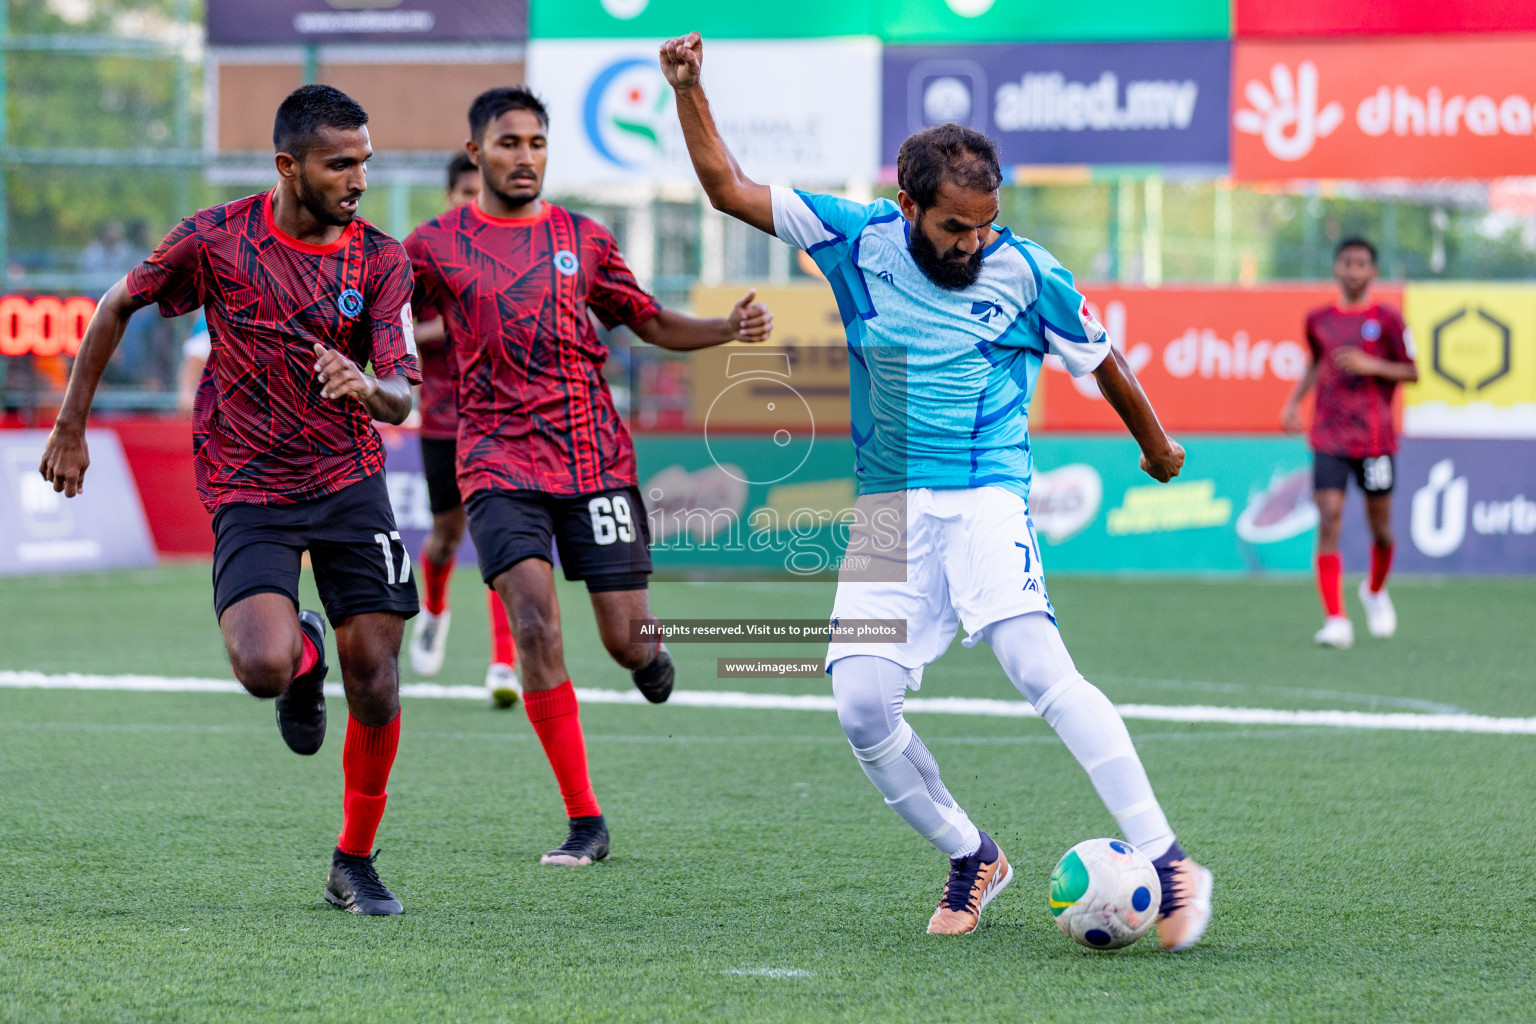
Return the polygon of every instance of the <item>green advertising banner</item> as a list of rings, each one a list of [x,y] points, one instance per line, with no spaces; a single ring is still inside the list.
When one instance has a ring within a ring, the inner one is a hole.
[[[1302,438],[1189,436],[1183,439],[1188,457],[1180,477],[1161,485],[1140,471],[1138,446],[1128,438],[1049,435],[1039,438],[1034,447],[1036,467],[1030,503],[1047,571],[1258,572],[1300,572],[1309,568],[1317,516],[1312,500],[1310,454]]]
[[[1228,38],[1230,22],[1228,0],[1181,0],[1171,3],[1148,3],[1143,0],[1107,0],[1081,5],[1048,0],[879,0],[879,35],[894,42],[998,42],[1207,39]]]
[[[1281,437],[1193,436],[1184,440],[1189,457],[1183,474],[1170,484],[1157,484],[1138,469],[1138,448],[1128,439],[1078,435],[1046,435],[1035,443],[1036,474],[1029,503],[1048,572],[1260,573],[1308,570],[1317,516],[1311,497],[1311,459],[1303,439]],[[640,436],[636,438],[642,492],[648,507],[655,561],[658,572],[746,575],[779,578],[834,572],[847,534],[837,523],[856,502],[852,446],[845,436],[818,437],[795,466],[777,465],[765,473],[765,443],[756,437]]]
[[[707,0],[533,0],[530,16],[530,37],[537,39],[568,39],[665,38],[697,30],[706,38],[763,39],[825,37],[873,34],[876,26],[875,6],[881,0],[839,0],[835,4],[819,0],[777,0],[773,4],[753,5]]]
[[[664,38],[697,30],[706,38],[768,39],[875,35],[898,42],[997,42],[1224,39],[1229,36],[1230,16],[1227,0],[1182,0],[1176,3],[1149,4],[1141,0],[1105,0],[1088,7],[1047,0],[791,0],[754,5],[705,0],[531,0],[530,37],[537,39]]]

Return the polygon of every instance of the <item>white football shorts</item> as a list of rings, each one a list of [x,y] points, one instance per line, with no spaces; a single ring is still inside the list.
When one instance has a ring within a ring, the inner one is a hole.
[[[856,506],[858,514],[840,570],[832,621],[877,619],[906,621],[905,642],[873,642],[831,641],[826,656],[827,669],[840,658],[858,655],[879,656],[906,667],[912,674],[911,688],[919,687],[923,667],[942,656],[963,624],[967,633],[966,646],[974,645],[988,625],[1030,612],[1043,611],[1055,617],[1045,587],[1038,544],[1025,499],[1007,490],[991,486],[965,489],[914,489],[861,496]]]

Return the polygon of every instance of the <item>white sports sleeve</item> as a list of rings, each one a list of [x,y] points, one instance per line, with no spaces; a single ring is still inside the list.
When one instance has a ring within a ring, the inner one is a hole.
[[[1076,290],[1071,273],[1048,256],[1039,262],[1041,277],[1041,293],[1035,307],[1040,333],[1048,345],[1048,351],[1059,356],[1073,377],[1083,377],[1097,368],[1111,351],[1111,342],[1106,331],[1089,310],[1085,298]]]
[[[869,219],[869,206],[828,195],[804,192],[781,186],[770,186],[775,234],[785,242],[813,254],[828,246],[846,246],[863,228]]]

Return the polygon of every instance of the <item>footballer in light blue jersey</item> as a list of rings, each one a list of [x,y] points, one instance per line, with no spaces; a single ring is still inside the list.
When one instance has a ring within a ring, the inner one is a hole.
[[[1056,626],[1027,505],[1032,469],[1028,429],[1029,404],[1046,354],[1058,354],[1076,377],[1090,373],[1142,448],[1141,468],[1161,482],[1179,474],[1184,450],[1164,432],[1130,368],[1090,314],[1069,273],[1042,248],[995,225],[1003,176],[993,141],[958,123],[929,127],[904,140],[897,159],[898,199],[863,203],[757,183],[742,173],[716,128],[702,86],[703,40],[695,33],[662,44],[659,63],[674,91],[680,124],[701,184],[715,207],[808,252],[834,289],[849,344],[852,428],[860,492],[831,614],[832,626],[871,619],[903,625],[897,639],[861,644],[834,632],[826,657],[839,724],[864,772],[894,812],[949,860],[949,876],[926,931],[937,936],[974,932],[983,909],[1011,882],[1013,872],[997,841],[978,828],[944,785],[937,761],[903,717],[904,699],[965,626],[966,644],[987,643],[1007,677],[1076,756],[1127,841],[1110,844],[1120,856],[1144,855],[1157,871],[1159,896],[1147,885],[1124,907],[1108,911],[1082,941],[1101,946],[1131,942],[1155,925],[1163,950],[1186,950],[1200,939],[1211,916],[1212,874],[1184,852],[1155,796],[1124,723],[1108,698],[1077,671]],[[882,531],[870,524],[889,512],[896,544],[864,545]],[[1082,894],[1052,893],[1058,913],[1076,906]]]
[[[980,275],[968,286],[950,289],[933,281],[909,254],[912,226],[895,203],[882,199],[868,205],[826,195],[772,187],[773,228],[778,237],[806,251],[816,262],[835,292],[850,349],[852,428],[860,490],[866,494],[918,487],[944,488],[1001,487],[1027,498],[1032,469],[1028,432],[1028,408],[1046,353],[1058,354],[1074,377],[1092,372],[1111,350],[1110,341],[1073,285],[1072,275],[1043,248],[1000,227],[981,253]]]

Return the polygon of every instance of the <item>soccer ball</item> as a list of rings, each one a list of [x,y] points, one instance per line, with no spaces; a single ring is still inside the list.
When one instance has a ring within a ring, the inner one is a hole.
[[[1156,869],[1143,853],[1122,840],[1102,838],[1080,842],[1065,854],[1051,874],[1050,910],[1062,931],[1079,943],[1094,949],[1116,949],[1133,944],[1149,931],[1155,921],[1161,898],[1161,887]]]

